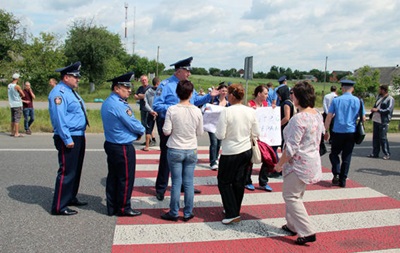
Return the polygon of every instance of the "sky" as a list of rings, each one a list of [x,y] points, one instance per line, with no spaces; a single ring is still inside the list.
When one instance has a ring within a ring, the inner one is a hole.
[[[234,68],[239,69],[244,68],[245,57],[253,56],[253,72],[268,72],[273,65],[294,70],[307,71],[314,69],[331,72],[336,70],[351,71],[366,65],[373,67],[386,67],[400,65],[400,1],[394,0],[237,0],[134,0],[10,0],[0,2],[0,8],[12,14],[21,21],[27,32],[36,36],[41,32],[54,33],[64,40],[70,27],[75,20],[85,19],[94,20],[95,25],[107,27],[110,32],[119,34],[128,52],[153,60],[159,55],[159,61],[167,66],[179,60],[193,56],[192,67],[202,67],[206,69],[213,67],[223,70]],[[125,17],[125,2],[128,6],[126,22]],[[127,26],[127,38],[125,38],[125,22]]]

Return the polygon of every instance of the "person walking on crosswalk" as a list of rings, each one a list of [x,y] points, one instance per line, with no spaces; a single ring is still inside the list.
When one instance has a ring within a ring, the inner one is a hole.
[[[228,101],[231,106],[222,111],[217,126],[218,126],[215,134],[218,139],[222,140],[221,144],[222,152],[218,169],[218,188],[221,195],[223,206],[225,210],[225,217],[222,221],[223,224],[228,224],[240,221],[240,211],[245,189],[246,175],[246,170],[252,156],[251,143],[251,138],[260,136],[260,131],[256,117],[255,110],[242,104],[245,93],[243,86],[239,84],[233,84],[228,87]]]
[[[286,217],[287,224],[281,228],[293,236],[299,234],[295,243],[301,245],[310,242],[316,241],[316,236],[315,231],[310,222],[308,214],[303,203],[303,196],[306,189],[306,185],[316,183],[321,180],[322,175],[321,162],[319,151],[319,145],[324,128],[322,115],[314,108],[316,98],[313,87],[307,80],[296,84],[291,90],[291,97],[295,105],[299,111],[296,115],[292,117],[283,133],[285,137],[285,144],[282,155],[278,163],[275,167],[276,172],[283,171],[283,188],[282,193],[286,206]]]
[[[189,101],[194,89],[194,85],[189,80],[183,80],[178,83],[176,93],[180,100],[179,104],[168,107],[163,128],[164,135],[169,136],[167,143],[168,150],[167,153],[168,162],[171,172],[172,185],[171,190],[170,211],[160,216],[162,219],[174,221],[178,220],[178,214],[180,206],[180,199],[181,185],[184,189],[184,199],[183,220],[187,221],[195,217],[192,212],[194,203],[194,171],[197,160],[197,136],[201,136],[204,132],[203,127],[203,123],[201,110]]]

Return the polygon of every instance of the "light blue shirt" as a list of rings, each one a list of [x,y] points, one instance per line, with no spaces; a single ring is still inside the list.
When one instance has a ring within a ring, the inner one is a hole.
[[[155,97],[153,103],[153,110],[157,112],[160,118],[165,118],[166,112],[170,106],[178,104],[180,100],[179,99],[176,93],[177,83],[178,85],[179,79],[174,75],[167,79],[163,80],[159,85],[156,91]],[[198,95],[196,91],[194,90],[191,98],[190,103],[196,106],[200,106],[211,101],[211,95],[209,94],[202,96]]]
[[[82,136],[85,134],[86,126],[87,122],[79,100],[81,100],[85,110],[86,110],[84,103],[81,97],[77,94],[77,98],[73,93],[71,88],[62,81],[52,89],[48,97],[49,107],[49,112],[52,125],[54,130],[54,134],[59,136],[63,141],[65,145],[72,143],[73,141],[71,136]]]
[[[145,129],[139,120],[135,119],[134,113],[127,102],[121,98],[118,94],[112,92],[108,98],[103,102],[101,109],[101,114],[103,125],[104,133],[106,141],[116,144],[122,144],[127,145],[132,144],[132,142],[136,140],[145,133]]]
[[[277,98],[277,95],[274,89],[271,87],[272,88],[268,88],[268,96],[267,98],[268,106],[272,106],[272,101],[275,100],[276,102]]]
[[[354,133],[356,129],[357,119],[359,115],[360,103],[360,99],[353,95],[349,92],[344,93],[344,94],[333,99],[330,107],[328,112],[334,114],[334,119],[333,132],[338,133]],[[363,105],[362,111],[362,115],[365,115],[365,110]]]

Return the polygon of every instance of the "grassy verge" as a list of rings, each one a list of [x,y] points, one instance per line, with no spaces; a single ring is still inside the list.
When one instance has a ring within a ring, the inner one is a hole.
[[[35,121],[31,127],[32,132],[52,132],[52,127],[50,121],[48,110],[41,109],[37,109],[35,112]],[[87,129],[87,133],[103,133],[103,126],[100,114],[100,110],[88,110],[88,115],[90,123],[90,127]],[[0,132],[10,132],[10,118],[11,113],[9,108],[0,108]],[[399,121],[392,121],[389,126],[389,133],[396,133],[400,132],[398,129]],[[366,131],[370,133],[372,132],[372,122],[368,120],[365,124]],[[24,132],[23,121],[22,117],[19,128],[22,134]],[[136,119],[140,119],[140,112],[137,110],[134,111]]]

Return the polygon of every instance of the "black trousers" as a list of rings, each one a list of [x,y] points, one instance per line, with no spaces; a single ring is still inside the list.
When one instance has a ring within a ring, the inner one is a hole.
[[[83,164],[85,153],[85,147],[86,143],[85,136],[72,136],[74,144],[74,148],[67,148],[62,140],[59,135],[54,135],[54,144],[58,152],[58,157],[59,167],[56,178],[54,196],[52,206],[52,213],[57,213],[65,210],[70,203],[76,201],[76,197],[78,192],[80,181]]]
[[[167,143],[169,136],[165,136],[162,129],[163,125],[164,125],[165,119],[158,117],[157,118],[157,129],[159,134],[160,140],[160,152],[161,150],[160,157],[158,171],[155,187],[156,189],[156,193],[159,193],[164,194],[168,185],[169,174],[170,170],[168,165],[167,152],[168,150]]]
[[[269,181],[268,176],[268,167],[263,163],[262,162],[261,168],[259,172],[259,186],[261,187],[267,185],[268,181]],[[253,163],[250,163],[247,168],[246,173],[246,185],[251,184],[252,184],[251,176],[252,174],[253,167]]]
[[[333,175],[339,175],[339,181],[342,183],[346,181],[349,171],[352,153],[355,144],[354,139],[354,133],[336,133],[334,131],[331,137],[332,142],[331,147],[331,152],[329,156],[332,166],[332,171]],[[339,156],[341,152],[341,162]]]
[[[136,160],[136,154],[133,145],[124,145],[111,143],[106,141],[104,144],[104,148],[107,155],[108,171],[106,186],[107,211],[109,215],[113,215],[118,212],[123,213],[131,209],[131,197],[135,178]]]
[[[221,155],[220,160],[217,179],[218,179],[218,187],[222,200],[223,205],[225,210],[225,218],[233,218],[239,216],[245,188],[244,188],[246,180],[246,170],[251,158],[252,152],[250,148],[249,150],[235,155]]]

